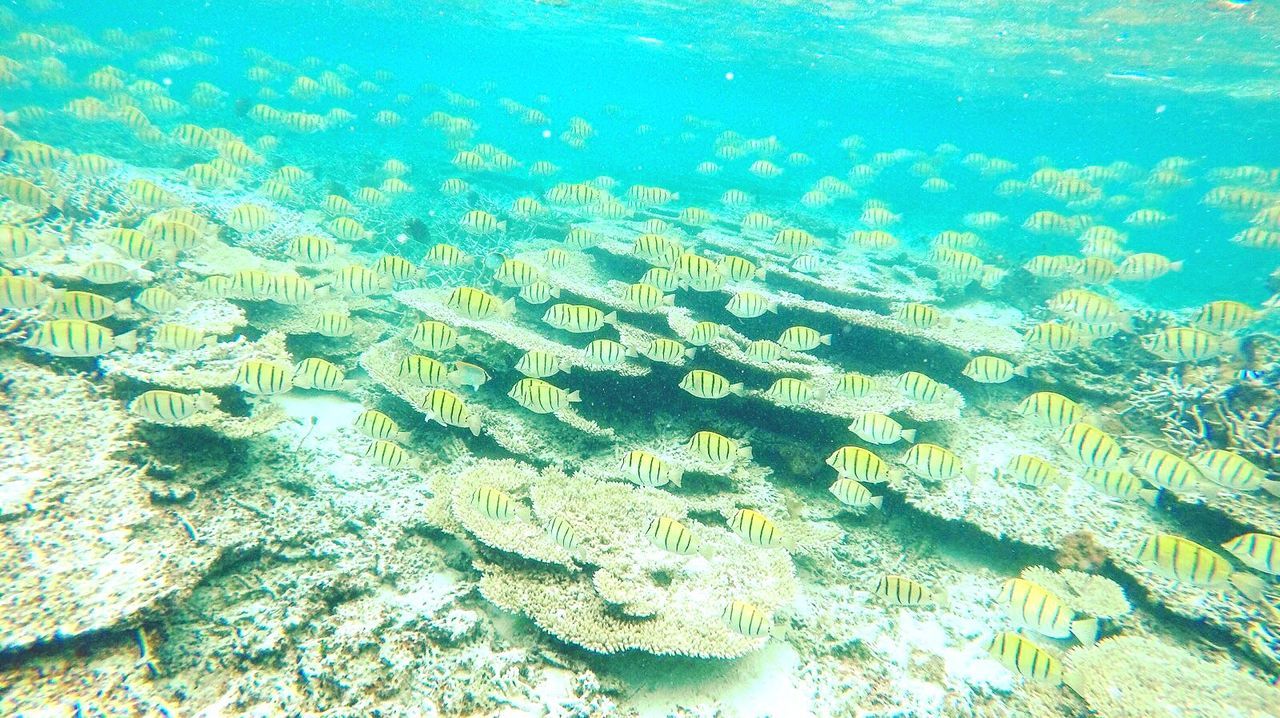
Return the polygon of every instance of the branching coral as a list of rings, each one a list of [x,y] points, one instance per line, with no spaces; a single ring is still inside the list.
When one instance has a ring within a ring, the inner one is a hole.
[[[1133,607],[1126,598],[1122,587],[1114,581],[1098,575],[1067,569],[1055,571],[1043,566],[1033,566],[1022,570],[1022,577],[1047,589],[1074,611],[1080,614],[1099,618],[1116,619],[1129,614]]]
[[[211,389],[232,386],[239,365],[250,359],[261,359],[278,363],[285,366],[292,366],[293,362],[285,345],[285,336],[272,331],[253,343],[242,337],[190,350],[145,349],[135,353],[114,352],[100,359],[100,365],[108,376],[115,374],[136,381],[174,389]]]

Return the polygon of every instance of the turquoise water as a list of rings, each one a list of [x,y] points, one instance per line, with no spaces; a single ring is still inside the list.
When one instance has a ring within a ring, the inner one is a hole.
[[[0,715],[193,715],[1096,716],[1279,715],[1280,613],[1273,577],[1280,574],[1280,348],[1273,306],[1280,298],[1280,120],[1274,88],[1280,13],[1261,3],[756,2],[231,2],[28,0],[0,6],[0,106],[5,113],[0,182],[0,528]],[[300,132],[262,112],[326,113],[337,107],[351,115]],[[330,73],[351,91],[292,96],[293,82]],[[801,199],[820,182],[851,185],[824,206]],[[1170,215],[1154,227],[1125,220],[1138,209]],[[1046,210],[1063,225],[1043,232],[1023,223]],[[441,112],[472,129],[452,134],[430,120]],[[221,101],[195,102],[198,82],[217,87]],[[1116,246],[1090,249],[1087,236],[1109,232]],[[770,179],[748,169],[760,159],[782,170]],[[1002,216],[995,226],[970,226],[979,211]],[[768,228],[744,227],[749,211],[767,214]],[[118,89],[96,85],[106,67],[121,78]],[[1092,277],[1084,258],[1119,274]],[[503,230],[476,228],[478,209]],[[194,177],[219,162],[216,183]],[[521,122],[531,107],[550,121]]]

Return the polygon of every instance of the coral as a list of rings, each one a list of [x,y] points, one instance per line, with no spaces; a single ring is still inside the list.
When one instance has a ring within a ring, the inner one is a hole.
[[[1043,566],[1032,566],[1022,570],[1021,577],[1047,589],[1078,614],[1107,619],[1118,619],[1131,613],[1133,609],[1121,586],[1112,580],[1093,574],[1067,569],[1055,571]]]
[[[0,539],[0,553],[5,557],[0,616],[0,652],[120,626],[199,578],[190,574],[190,553],[199,553],[178,521],[151,506],[141,482],[144,470],[114,457],[132,446],[128,439],[135,422],[120,405],[82,377],[58,375],[46,368],[10,361],[3,365],[7,383],[0,434],[0,508],[6,520]]]
[[[292,367],[293,361],[288,352],[283,334],[273,331],[252,342],[241,336],[233,340],[183,351],[160,349],[145,349],[136,353],[115,352],[100,358],[100,366],[108,376],[117,375],[136,381],[179,390],[212,389],[232,386],[239,364],[251,359],[263,359]]]
[[[1108,557],[1108,551],[1106,547],[1100,544],[1094,534],[1086,529],[1066,534],[1061,540],[1058,549],[1054,557],[1054,561],[1059,568],[1084,572],[1095,571],[1105,563]]]
[[[745,654],[765,643],[732,632],[719,621],[723,604],[732,598],[753,602],[769,613],[785,605],[796,587],[790,559],[783,550],[752,547],[726,531],[685,519],[711,557],[672,555],[652,545],[644,534],[650,521],[661,514],[684,520],[681,500],[664,492],[551,471],[538,472],[511,462],[482,461],[450,487],[452,515],[471,537],[503,552],[476,559],[482,594],[497,606],[526,615],[555,637],[604,654],[637,649],[656,654],[731,657]],[[475,513],[469,505],[470,487],[484,483],[502,483],[518,501],[529,495],[537,525],[519,519],[502,524]],[[558,516],[574,527],[579,544],[568,553],[543,534],[538,524]],[[566,552],[587,571],[566,571],[552,566],[564,562]],[[542,569],[528,558],[548,566]]]
[[[1086,701],[1090,710],[1101,718],[1150,718],[1223,715],[1260,716],[1274,715],[1280,700],[1280,691],[1249,674],[1230,661],[1205,659],[1185,649],[1152,637],[1119,636],[1071,651],[1066,657],[1068,685]]]

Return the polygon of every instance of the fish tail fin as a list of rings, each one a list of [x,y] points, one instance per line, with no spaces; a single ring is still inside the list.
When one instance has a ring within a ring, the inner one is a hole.
[[[766,311],[770,313],[777,314],[778,312],[778,305],[775,303],[769,303],[766,307]]]
[[[510,316],[514,313],[516,306],[515,299],[514,297],[504,301],[500,309],[500,313],[504,316]]]
[[[763,267],[758,267],[755,271],[755,278],[761,280],[766,279],[767,274],[767,270]]]
[[[1261,483],[1262,489],[1273,496],[1280,497],[1280,481],[1267,479],[1263,479]]]
[[[616,325],[618,321],[617,312],[610,312],[604,316],[604,324]]]
[[[1255,601],[1261,601],[1265,585],[1264,579],[1254,574],[1237,571],[1231,575],[1229,581],[1241,594],[1250,600]]]
[[[581,402],[581,398],[580,393],[577,389],[568,394],[567,398],[568,402],[573,403]]]
[[[554,298],[561,298],[561,290],[557,287],[552,287],[549,292],[550,296]]]
[[[828,334],[820,335],[819,342],[820,344],[830,346],[832,342],[832,335]]]
[[[497,229],[501,232],[506,232],[508,227],[507,221],[503,220],[497,223]]]
[[[205,392],[200,392],[196,397],[195,402],[199,411],[210,411],[216,409],[219,405],[219,400],[215,395]]]
[[[916,429],[904,429],[900,432],[903,440],[913,443],[915,442],[917,431]]]
[[[1023,377],[1025,378],[1029,376],[1030,369],[1026,366],[1022,365],[1018,365],[1013,368],[1012,373],[1016,376]]]
[[[394,435],[394,439],[399,442],[406,442],[412,438],[412,432],[405,430],[401,430]]]
[[[1099,621],[1095,618],[1089,618],[1072,621],[1070,629],[1072,634],[1084,645],[1091,645],[1097,641],[1099,629]]]
[[[468,427],[474,436],[479,436],[481,432],[481,422],[478,416],[473,415],[469,418]]]
[[[744,396],[744,385],[741,383],[735,383],[730,385],[729,392],[738,396]]]
[[[1135,329],[1134,326],[1134,318],[1131,312],[1122,312],[1117,318],[1116,322],[1119,330],[1124,333],[1133,334]]]
[[[114,308],[114,312],[127,313],[131,311],[133,306],[132,298],[125,298],[115,303]]]
[[[740,445],[738,451],[738,455],[745,460],[750,460],[754,458],[752,446],[746,445]]]
[[[868,501],[869,505],[870,505],[877,509],[883,509],[883,496],[877,496],[872,498]]]
[[[661,304],[667,306],[674,306],[674,302],[675,298],[673,294],[667,294],[662,296]]]
[[[1170,270],[1176,272],[1181,271],[1185,263],[1181,260],[1170,262]]]
[[[678,488],[682,488],[683,475],[684,473],[682,469],[674,468],[670,471],[669,478],[670,482]]]
[[[114,342],[116,347],[132,352],[137,350],[138,342],[136,329],[114,337]]]

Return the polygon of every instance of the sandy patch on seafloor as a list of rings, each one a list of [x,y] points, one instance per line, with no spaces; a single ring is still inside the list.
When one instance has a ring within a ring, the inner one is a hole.
[[[337,433],[340,429],[350,427],[363,408],[359,403],[335,393],[309,392],[303,393],[297,391],[277,396],[275,400],[298,425],[293,427],[298,435],[306,433],[314,416],[316,424],[309,437],[309,441],[313,441],[318,437]]]

